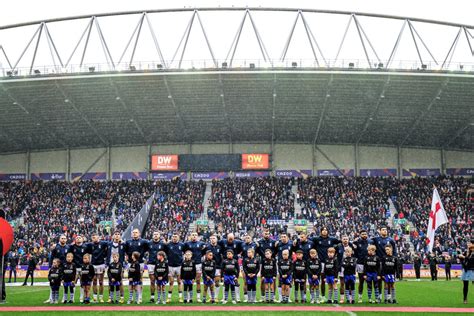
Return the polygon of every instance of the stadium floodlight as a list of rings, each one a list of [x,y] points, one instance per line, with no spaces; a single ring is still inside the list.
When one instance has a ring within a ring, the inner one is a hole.
[[[7,71],[7,76],[12,77],[13,76],[13,72],[11,71]]]
[[[163,69],[163,65],[161,64],[157,64],[157,69]]]
[[[378,69],[382,69],[384,66],[384,64],[382,63],[378,63],[377,68]]]
[[[249,66],[250,69],[255,69],[255,64],[254,63],[250,63]]]
[[[426,64],[422,64],[421,67],[422,70],[426,70],[427,69],[427,65]]]
[[[459,67],[461,71],[464,69],[464,65],[460,64]]]
[[[297,62],[292,62],[291,66],[293,67],[291,68],[296,68],[297,66]]]
[[[132,65],[130,65],[129,70],[132,71],[136,71],[136,66]]]
[[[36,75],[40,75],[41,74],[40,70],[36,69],[34,71],[35,76]]]
[[[89,67],[89,72],[93,73],[94,71],[95,73],[95,67],[91,66],[93,67]]]
[[[352,61],[350,64],[349,62],[349,68],[352,69],[353,69],[355,65]]]
[[[222,68],[225,69],[227,69],[228,65],[228,63],[227,62],[223,62],[222,64]]]

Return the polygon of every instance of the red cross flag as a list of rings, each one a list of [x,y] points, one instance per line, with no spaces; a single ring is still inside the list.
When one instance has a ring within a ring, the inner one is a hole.
[[[428,238],[427,243],[428,241],[428,251],[431,252],[434,244],[435,232],[437,228],[444,224],[448,223],[448,219],[445,211],[436,188],[434,188],[432,200],[431,211],[429,214],[429,219],[427,236]]]

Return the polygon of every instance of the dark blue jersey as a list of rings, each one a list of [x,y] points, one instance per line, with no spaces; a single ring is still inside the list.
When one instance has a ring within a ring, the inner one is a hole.
[[[123,267],[125,260],[125,244],[120,242],[118,243],[113,242],[109,242],[107,254],[107,260],[106,264],[109,265],[112,261],[113,263],[112,256],[115,252],[119,254],[119,261],[122,265]]]
[[[267,239],[263,238],[258,241],[258,243],[257,250],[260,257],[261,257],[262,260],[262,262],[265,257],[265,252],[268,248],[269,249],[272,251],[272,257],[275,258],[276,256],[277,249],[276,248],[276,241],[269,238]]]
[[[372,242],[368,239],[365,240],[361,238],[359,239],[353,243],[355,249],[354,254],[354,255],[357,259],[357,263],[359,264],[363,264],[365,259],[366,258],[368,254],[368,249],[367,251],[368,245]]]
[[[85,244],[77,245],[75,244],[71,246],[70,245],[69,252],[73,254],[73,261],[77,268],[78,267],[82,267],[83,263],[83,257],[86,253],[90,253],[88,248],[87,248]]]
[[[218,244],[214,245],[210,244],[212,243],[208,243],[203,253],[207,252],[208,250],[212,251],[213,255],[213,259],[215,262],[218,269],[220,269],[220,268],[222,264],[223,256],[221,247]]]
[[[293,245],[291,242],[283,243],[280,241],[279,243],[278,241],[277,247],[278,259],[280,262],[283,258],[282,257],[282,253],[284,250],[288,250],[289,252],[289,258],[293,257],[292,256],[293,249]]]
[[[132,254],[134,252],[138,252],[140,255],[139,260],[138,258],[138,263],[143,263],[143,259],[145,254],[149,249],[149,241],[144,239],[138,238],[139,239],[135,239],[127,240],[125,243],[125,248],[124,246],[125,253],[128,257],[128,261],[131,262]]]
[[[312,241],[310,240],[303,241],[299,240],[297,240],[295,245],[293,249],[296,253],[297,250],[299,250],[303,251],[303,260],[307,261],[310,257],[309,253],[311,249],[315,249],[315,247]]]
[[[318,254],[318,258],[324,263],[326,261],[328,257],[327,250],[332,247],[336,248],[336,247],[341,241],[336,238],[332,237],[325,237],[320,236],[312,238],[312,241],[316,249]]]
[[[91,264],[94,265],[101,265],[106,263],[107,253],[108,249],[108,245],[109,243],[105,241],[99,241],[97,242],[87,243],[86,246],[91,254],[92,255]]]
[[[164,251],[168,256],[168,251],[167,246],[164,242],[160,241],[156,242],[152,240],[151,240],[149,244],[149,248],[148,264],[152,264],[153,265],[157,263],[157,255],[159,251]]]
[[[181,267],[181,266],[183,262],[183,255],[185,246],[183,243],[179,242],[173,243],[175,242],[171,242],[167,244],[168,252],[168,265],[171,267]]]
[[[255,253],[256,253],[256,249],[257,247],[255,243],[253,242],[247,243],[243,242],[245,243],[242,243],[242,255],[241,255],[243,259],[248,258],[247,253],[249,249],[254,249]]]
[[[337,258],[339,263],[343,263],[342,262],[344,258],[344,254],[346,246],[341,243],[336,247],[337,253]],[[355,249],[352,243],[349,242],[349,244],[347,246],[348,247],[352,249],[354,253],[354,249]]]
[[[63,247],[62,245],[58,243],[53,249],[51,252],[51,254],[49,264],[51,266],[53,259],[59,259],[61,262],[61,264],[65,264],[66,262],[66,256],[69,251],[70,246],[66,244]]]
[[[221,247],[221,251],[222,251],[224,257],[226,257],[226,251],[229,250],[233,250],[234,254],[234,258],[235,258],[240,254],[242,253],[243,247],[243,242],[239,240],[233,240],[230,244],[227,240],[223,239],[218,242],[218,243]]]
[[[205,248],[206,244],[200,241],[189,241],[184,244],[184,251],[190,250],[192,253],[192,259],[195,264],[201,264],[202,260],[202,253]]]
[[[379,258],[383,258],[386,255],[385,248],[386,245],[391,245],[393,250],[393,255],[397,257],[397,251],[395,241],[390,237],[385,237],[378,236],[380,237],[375,237],[372,242],[376,247],[376,254]]]

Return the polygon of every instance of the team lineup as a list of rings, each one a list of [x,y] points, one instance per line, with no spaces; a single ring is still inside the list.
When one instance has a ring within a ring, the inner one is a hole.
[[[296,240],[290,241],[289,236],[282,232],[278,241],[271,239],[269,230],[264,230],[262,238],[254,242],[248,234],[240,241],[231,233],[219,240],[217,235],[211,235],[207,243],[200,241],[197,233],[192,233],[188,242],[180,242],[178,234],[173,234],[170,241],[163,240],[159,231],[154,232],[151,240],[142,239],[138,229],[133,230],[131,239],[123,242],[119,232],[114,233],[111,241],[101,241],[98,234],[92,234],[91,242],[85,243],[82,236],[76,236],[73,244],[68,244],[66,236],[62,235],[51,251],[48,279],[50,284],[50,297],[44,303],[58,304],[61,284],[63,288],[62,304],[75,303],[75,286],[80,285],[80,302],[86,304],[93,302],[104,303],[104,279],[107,274],[109,293],[107,303],[126,304],[143,303],[143,275],[146,265],[150,281],[150,302],[158,304],[172,303],[175,280],[178,287],[179,303],[192,303],[196,292],[195,301],[215,304],[222,295],[221,304],[241,302],[239,276],[243,281],[244,303],[289,303],[292,288],[294,303],[341,303],[354,304],[356,300],[356,278],[358,278],[357,301],[363,303],[365,282],[367,303],[381,303],[382,299],[386,303],[397,303],[395,286],[397,269],[397,250],[394,240],[388,236],[386,227],[380,227],[378,237],[369,240],[366,230],[361,230],[357,239],[350,243],[348,236],[342,236],[340,240],[330,236],[327,227],[321,227],[318,236],[310,236],[301,232]],[[125,301],[124,288],[128,284],[129,296]],[[260,298],[257,298],[257,286],[260,280]]]

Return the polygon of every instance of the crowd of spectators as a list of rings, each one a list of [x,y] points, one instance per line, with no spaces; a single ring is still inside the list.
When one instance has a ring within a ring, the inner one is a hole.
[[[425,252],[427,230],[433,187],[437,187],[450,222],[438,230],[440,243],[436,250],[453,256],[458,248],[465,249],[467,241],[473,238],[474,208],[466,198],[467,189],[474,185],[473,178],[442,177],[400,179],[389,177],[385,178],[367,177],[310,177],[302,179],[294,179],[270,177],[215,180],[211,183],[211,194],[208,200],[204,201],[206,186],[204,182],[176,180],[168,181],[89,181],[67,182],[60,181],[6,182],[0,183],[0,205],[6,212],[8,221],[16,220],[14,249],[21,257],[32,251],[41,259],[46,260],[51,242],[56,242],[59,234],[65,234],[70,242],[78,233],[88,238],[93,232],[97,232],[105,239],[111,238],[111,221],[115,219],[116,229],[123,232],[153,193],[157,193],[144,234],[144,238],[151,238],[153,231],[159,230],[167,240],[173,233],[178,233],[184,241],[189,231],[189,224],[203,217],[204,204],[208,206],[207,219],[215,222],[215,230],[222,236],[230,232],[240,235],[246,231],[258,238],[264,227],[269,227],[272,235],[277,239],[279,233],[288,229],[287,222],[293,219],[303,219],[308,221],[308,232],[312,233],[314,227],[328,226],[331,235],[340,238],[346,234],[353,241],[361,229],[366,229],[371,237],[376,236],[378,227],[387,225],[401,255],[407,263],[410,259],[413,245],[416,253]],[[196,227],[204,238],[210,234],[209,228]],[[301,212],[295,212],[295,202],[301,207]],[[297,185],[297,195],[292,192],[292,185]]]
[[[473,237],[472,232],[474,213],[473,207],[466,198],[467,191],[474,183],[472,178],[459,178],[442,176],[438,177],[399,179],[392,177],[381,178],[371,177],[352,177],[348,178],[338,177],[310,177],[306,179],[299,179],[298,186],[297,202],[302,206],[301,218],[306,218],[316,226],[326,225],[336,237],[346,234],[352,239],[356,237],[357,233],[360,229],[367,229],[370,236],[376,236],[377,228],[383,225],[387,225],[392,228],[390,234],[395,240],[400,253],[405,257],[410,257],[410,242],[414,244],[414,252],[421,253],[426,251],[426,235],[432,196],[434,187],[437,188],[449,219],[449,224],[441,227],[438,231],[440,238],[440,246],[438,250],[452,254],[459,248],[465,248],[467,241]],[[389,199],[394,203],[395,213],[392,219]]]
[[[206,185],[203,181],[183,181],[179,179],[171,181],[164,181],[159,184],[159,191],[155,203],[153,204],[144,236],[150,240],[155,229],[160,231],[165,239],[169,240],[173,233],[179,233],[181,240],[185,240],[188,230],[189,224],[201,216],[203,209],[203,203]]]
[[[394,203],[398,211],[398,217],[404,218],[411,222],[414,226],[410,233],[410,239],[415,247],[415,251],[420,252],[424,250],[432,196],[433,189],[434,185],[438,191],[448,217],[449,223],[440,227],[438,230],[440,245],[440,251],[453,255],[457,248],[465,249],[468,241],[474,237],[472,232],[474,221],[474,207],[469,202],[467,198],[467,190],[474,185],[472,178],[450,177],[441,176],[436,178],[421,178],[403,179],[398,181],[397,185],[392,187],[392,192]]]
[[[238,233],[251,231],[257,227],[267,225],[270,221],[281,220],[286,221],[294,218],[295,213],[294,204],[295,195],[292,192],[292,185],[294,180],[285,178],[267,177],[259,178],[229,178],[222,180],[214,180],[212,183],[212,192],[208,202],[208,217],[216,223],[216,230],[220,233],[234,232]]]
[[[377,229],[382,225],[387,225],[390,217],[389,204],[389,189],[395,180],[394,178],[384,179],[380,178],[344,177],[311,177],[304,179],[299,179],[297,201],[302,206],[302,211],[300,217],[308,220],[316,226],[327,226],[332,233],[337,237],[347,235],[352,239],[356,237],[356,233],[362,229],[366,229],[370,235],[376,235]]]
[[[30,252],[35,253],[40,259],[45,259],[51,243],[56,242],[59,235],[65,234],[71,242],[77,234],[82,234],[87,240],[93,232],[97,232],[106,239],[110,236],[114,210],[115,216],[116,228],[122,230],[126,228],[136,214],[145,203],[146,199],[154,192],[156,184],[151,181],[115,181],[99,182],[89,180],[87,181],[67,182],[61,181],[5,182],[0,184],[1,188],[2,207],[6,212],[8,221],[16,220],[14,249],[22,257]]]

